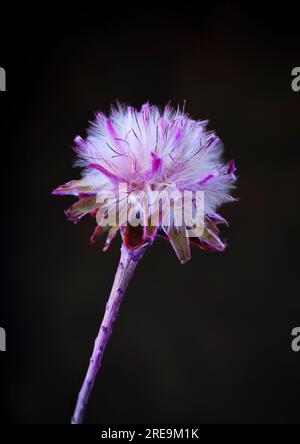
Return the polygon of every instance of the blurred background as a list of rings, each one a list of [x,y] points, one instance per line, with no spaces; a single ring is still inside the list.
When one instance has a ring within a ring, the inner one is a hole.
[[[251,8],[215,2],[205,6],[172,6],[168,12],[154,3],[150,11],[142,13],[142,5],[121,10],[79,11],[66,15],[56,10],[3,16],[1,34],[0,66],[6,67],[8,92],[0,94],[2,166],[2,287],[0,303],[0,324],[7,332],[7,352],[0,354],[0,422],[15,424],[69,423],[110,290],[119,256],[120,240],[116,239],[108,253],[101,253],[101,243],[91,246],[89,240],[95,221],[88,217],[76,226],[67,221],[63,211],[73,202],[73,198],[51,196],[51,190],[80,174],[72,168],[74,157],[71,149],[74,137],[79,134],[83,137],[95,110],[107,112],[116,100],[139,107],[146,101],[162,106],[171,101],[175,106],[186,101],[186,110],[194,119],[206,119],[224,142],[226,159],[235,158],[237,166],[239,202],[224,206],[220,212],[231,224],[222,231],[230,246],[224,254],[208,253],[193,248],[191,261],[182,267],[169,245],[158,239],[144,257],[127,292],[88,407],[86,423],[112,423],[299,423],[300,354],[291,351],[291,330],[300,324],[298,205],[300,92],[291,90],[292,68],[300,66],[299,27],[295,9]]]

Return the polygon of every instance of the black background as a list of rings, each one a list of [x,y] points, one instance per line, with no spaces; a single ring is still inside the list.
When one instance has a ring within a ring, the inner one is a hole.
[[[210,128],[216,130],[225,145],[227,159],[235,158],[238,169],[238,202],[224,207],[220,213],[230,221],[230,228],[223,231],[230,248],[223,254],[213,254],[194,249],[190,263],[181,266],[169,244],[158,240],[144,257],[128,290],[88,408],[86,423],[299,423],[300,391],[300,355],[291,351],[291,330],[300,324],[298,206],[300,93],[291,90],[292,68],[300,65],[300,36],[297,11],[293,5],[241,7],[229,2],[191,5],[187,3],[164,10],[160,4],[127,5],[122,10],[114,3],[98,10],[87,4],[86,10],[64,13],[54,7],[33,13],[19,9],[1,16],[1,40],[0,63],[7,71],[7,93],[1,93],[2,271],[0,313],[0,326],[6,328],[8,352],[0,354],[0,422],[18,424],[68,423],[83,378],[117,265],[121,240],[116,240],[108,253],[103,254],[99,245],[91,246],[88,241],[95,222],[88,218],[77,225],[68,223],[62,211],[74,200],[52,196],[51,190],[70,179],[79,177],[79,171],[73,170],[72,142],[77,133],[83,136],[95,110],[107,111],[116,99],[138,107],[146,101],[162,106],[170,100],[175,105],[187,101],[186,110],[194,119],[210,119]]]

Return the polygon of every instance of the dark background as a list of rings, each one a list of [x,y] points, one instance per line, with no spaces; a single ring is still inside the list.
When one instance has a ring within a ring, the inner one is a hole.
[[[169,244],[158,240],[144,257],[128,290],[88,407],[86,423],[300,423],[300,354],[291,351],[291,330],[300,324],[299,267],[298,252],[299,207],[298,203],[300,94],[291,90],[291,70],[300,63],[298,14],[292,4],[281,7],[243,7],[230,3],[191,6],[188,2],[183,6],[172,4],[167,12],[160,4],[128,5],[123,12],[115,2],[101,10],[92,9],[65,14],[56,9],[2,15],[0,63],[7,71],[7,93],[1,93],[2,270],[0,312],[0,326],[6,328],[8,352],[0,354],[0,423],[68,423],[85,373],[93,344],[110,290],[119,255],[120,239],[116,240],[108,253],[103,254],[99,245],[91,246],[88,241],[95,222],[89,217],[77,225],[70,224],[62,212],[74,199],[51,196],[51,190],[70,179],[79,177],[79,171],[73,170],[72,142],[77,133],[83,136],[95,110],[107,111],[116,99],[138,107],[146,101],[162,106],[170,100],[175,105],[187,101],[186,110],[195,119],[210,119],[210,125],[224,141],[226,159],[236,158],[239,177],[237,195],[241,201],[224,207],[220,212],[232,225],[223,232],[230,246],[224,254],[213,254],[194,249],[190,263],[181,266]]]

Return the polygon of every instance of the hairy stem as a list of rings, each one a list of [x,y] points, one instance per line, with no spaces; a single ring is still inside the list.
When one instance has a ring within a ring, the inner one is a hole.
[[[101,365],[105,349],[112,331],[113,324],[116,319],[125,291],[130,280],[138,263],[142,257],[146,248],[144,247],[135,251],[129,250],[122,244],[120,261],[118,267],[109,299],[106,306],[105,314],[96,339],[88,370],[81,389],[79,393],[75,410],[72,420],[72,424],[82,424],[88,400],[91,392],[98,372]]]

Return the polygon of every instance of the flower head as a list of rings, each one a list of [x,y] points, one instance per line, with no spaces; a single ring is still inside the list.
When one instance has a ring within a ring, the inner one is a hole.
[[[76,165],[83,167],[82,179],[70,181],[54,190],[54,194],[78,196],[78,201],[65,212],[69,220],[76,222],[89,213],[96,216],[97,226],[91,238],[94,242],[103,232],[108,231],[105,251],[119,230],[123,240],[128,249],[135,250],[152,241],[157,234],[169,239],[181,262],[186,262],[190,257],[190,244],[194,244],[203,249],[215,251],[223,251],[225,247],[224,242],[220,239],[218,225],[227,222],[215,212],[221,204],[235,200],[230,194],[236,181],[234,160],[226,164],[222,160],[223,145],[215,133],[206,129],[208,121],[195,121],[179,109],[175,110],[168,105],[162,112],[156,107],[145,103],[139,112],[133,108],[119,105],[111,111],[109,117],[99,113],[89,129],[86,141],[77,135],[75,150],[78,157]],[[197,214],[197,207],[203,210]]]

